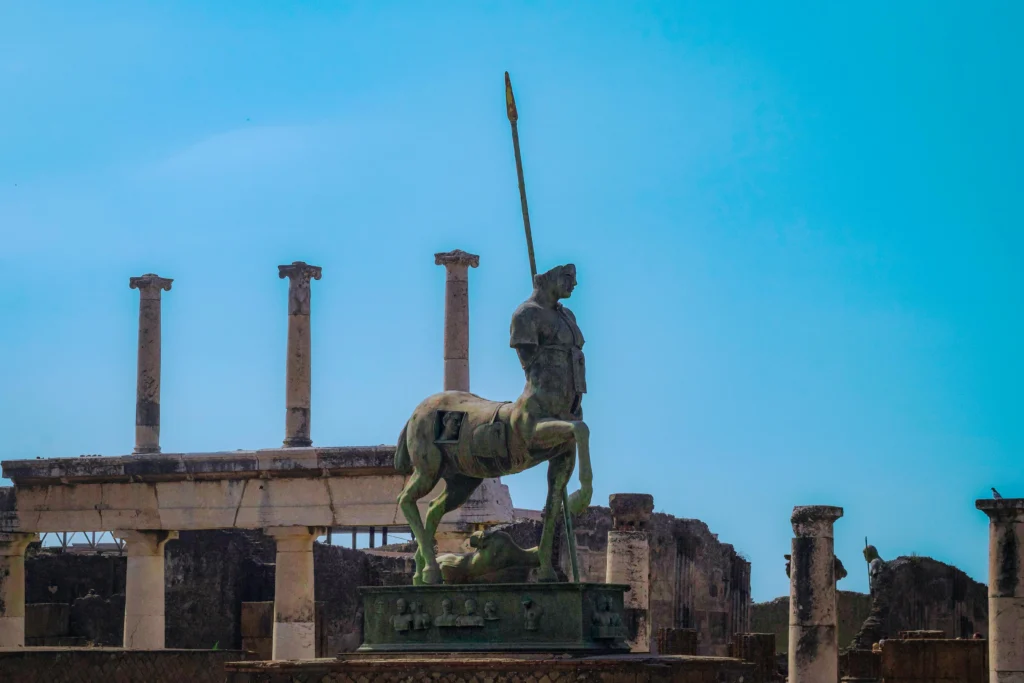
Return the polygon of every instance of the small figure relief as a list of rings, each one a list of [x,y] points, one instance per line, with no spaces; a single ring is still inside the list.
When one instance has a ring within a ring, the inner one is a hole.
[[[431,616],[425,610],[420,603],[413,602],[410,606],[410,611],[412,615],[412,626],[413,630],[425,630],[430,628],[432,621]]]
[[[412,614],[407,613],[408,606],[404,599],[400,598],[396,602],[396,615],[391,618],[393,628],[396,632],[403,633],[408,631],[412,628],[413,618]]]
[[[385,611],[385,602],[381,599],[377,599],[374,604],[375,613],[378,615],[383,615]]]
[[[456,627],[482,627],[484,624],[484,618],[476,613],[477,607],[476,601],[472,599],[467,599],[464,606],[466,614],[457,617],[456,622]]]
[[[466,413],[457,411],[438,411],[438,420],[440,424],[440,428],[435,443],[458,443],[460,431]]]
[[[611,609],[611,599],[607,596],[602,596],[597,599],[597,608],[592,617],[592,636],[596,639],[618,639],[625,636],[621,616]]]
[[[535,603],[531,598],[527,596],[523,599],[522,603],[524,610],[525,626],[525,630],[530,631],[538,631],[539,621],[543,613],[543,608]]]
[[[484,621],[498,621],[497,608],[496,604],[492,601],[487,601],[484,606]]]
[[[455,627],[456,625],[457,618],[452,612],[453,605],[451,600],[447,598],[443,599],[441,604],[442,614],[434,618],[433,622],[434,626],[441,628]]]

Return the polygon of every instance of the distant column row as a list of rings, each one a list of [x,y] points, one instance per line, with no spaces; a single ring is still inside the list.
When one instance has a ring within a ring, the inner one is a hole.
[[[286,365],[286,407],[284,447],[311,447],[311,337],[310,332],[311,282],[322,278],[322,268],[297,260],[291,264],[278,266],[279,278],[289,278]],[[130,278],[129,287],[140,291],[138,342],[136,420],[134,455],[160,453],[161,323],[161,293],[171,290],[173,280],[151,274]],[[435,263],[446,267],[443,357],[444,371],[443,390],[469,391],[469,337],[468,268],[479,266],[479,256],[459,250],[435,254]]]

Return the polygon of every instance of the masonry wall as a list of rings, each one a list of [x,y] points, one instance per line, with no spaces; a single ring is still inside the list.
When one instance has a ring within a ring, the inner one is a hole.
[[[176,650],[130,651],[93,648],[89,649],[36,649],[0,650],[0,680],[21,683],[111,683],[125,681],[144,681],[148,683],[222,683],[225,679],[224,665],[228,662],[245,660],[245,653],[236,651],[186,651]]]
[[[894,637],[903,630],[942,630],[948,638],[969,637],[976,632],[987,638],[987,590],[985,585],[975,581],[955,567],[927,557],[900,557],[888,563],[887,583],[879,588],[889,595],[890,609],[884,628],[888,637]],[[786,652],[788,635],[788,595],[767,602],[753,604],[751,626],[755,632],[771,632],[776,634],[776,647],[781,652]],[[865,594],[838,590],[839,646],[848,647],[870,612],[871,598]]]

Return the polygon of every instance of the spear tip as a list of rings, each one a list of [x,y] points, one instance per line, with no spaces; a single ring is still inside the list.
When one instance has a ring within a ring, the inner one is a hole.
[[[505,89],[506,97],[507,113],[510,123],[515,123],[518,119],[518,114],[515,102],[510,78],[509,73],[505,70]]]

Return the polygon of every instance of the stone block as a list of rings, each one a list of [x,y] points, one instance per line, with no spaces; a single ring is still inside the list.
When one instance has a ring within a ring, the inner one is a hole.
[[[47,639],[68,636],[70,627],[70,605],[66,603],[31,603],[25,605],[25,639]]]
[[[698,635],[696,629],[662,628],[657,631],[656,641],[657,645],[657,653],[661,655],[696,655],[697,649]]]
[[[887,640],[883,643],[881,657],[881,677],[887,683],[986,683],[988,679],[987,661],[984,655],[987,650],[987,642],[982,640],[912,639],[908,640]]]
[[[241,603],[241,635],[243,640],[250,639],[268,638],[272,636],[274,616],[274,601]]]

